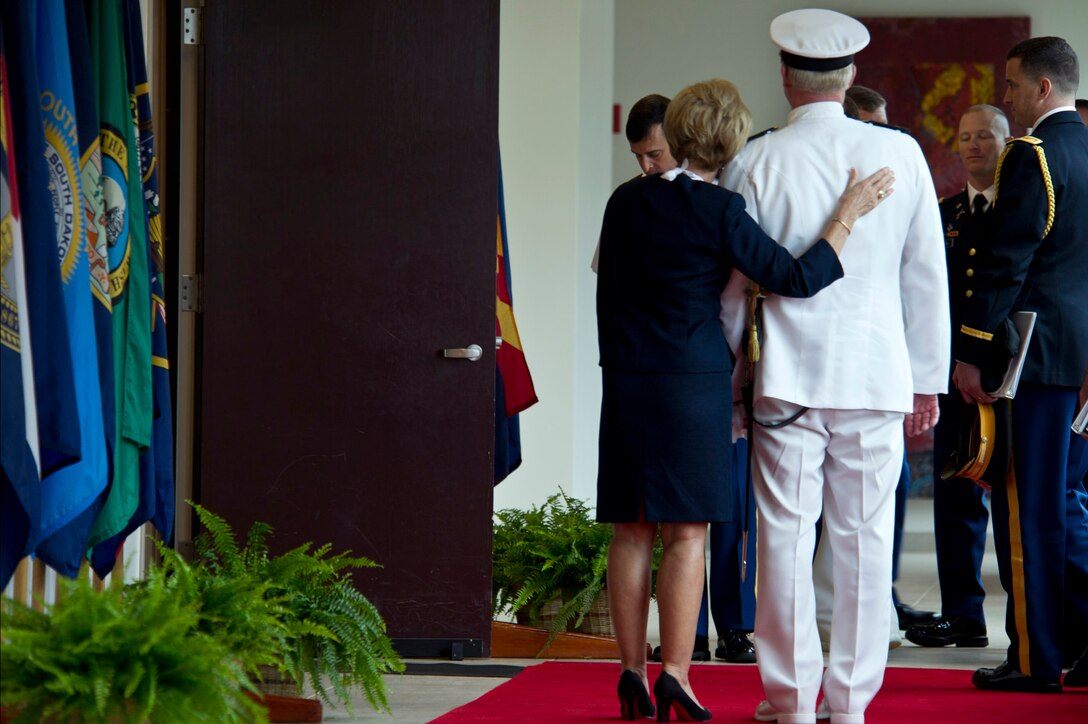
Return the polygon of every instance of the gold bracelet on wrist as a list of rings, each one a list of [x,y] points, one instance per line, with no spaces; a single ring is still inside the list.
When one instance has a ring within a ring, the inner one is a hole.
[[[833,217],[830,222],[837,223],[840,225],[846,230],[848,234],[852,233],[852,228],[839,218],[837,217]]]

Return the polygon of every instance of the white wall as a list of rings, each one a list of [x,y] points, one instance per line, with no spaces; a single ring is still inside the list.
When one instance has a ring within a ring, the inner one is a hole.
[[[600,395],[594,311],[594,280],[588,266],[595,243],[601,214],[611,188],[611,125],[613,0],[502,0],[500,25],[499,136],[502,155],[514,305],[519,331],[540,402],[520,415],[525,464],[495,489],[495,509],[538,503],[561,487],[578,498],[595,498],[597,419]]]
[[[637,172],[622,132],[611,135],[611,103],[621,103],[624,117],[635,100],[653,91],[671,96],[686,84],[710,77],[726,77],[737,83],[759,129],[781,122],[788,109],[779,84],[777,54],[768,37],[769,21],[786,10],[814,6],[812,0],[691,0],[664,3],[657,0],[502,0],[500,32],[500,128],[516,317],[541,402],[521,415],[524,465],[495,489],[495,509],[539,503],[561,486],[578,497],[595,500],[597,422],[601,397],[595,333],[594,280],[588,266],[604,206],[613,187]],[[1078,0],[905,0],[895,3],[872,0],[838,0],[832,7],[847,14],[875,16],[1030,16],[1032,35],[1060,35],[1069,41],[1081,59],[1082,75],[1088,80],[1088,3]],[[1088,95],[1086,79],[1078,95]]]

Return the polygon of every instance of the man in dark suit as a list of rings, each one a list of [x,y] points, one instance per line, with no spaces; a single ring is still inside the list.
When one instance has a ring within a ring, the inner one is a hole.
[[[955,335],[956,367],[952,378],[966,401],[992,402],[979,367],[1000,358],[1001,329],[1012,311],[1028,310],[1038,314],[1016,398],[1011,403],[1012,463],[1004,485],[993,486],[992,505],[995,543],[1002,585],[1008,595],[1006,628],[1011,642],[1006,661],[996,668],[977,669],[972,680],[976,687],[991,690],[1061,692],[1063,646],[1084,646],[1082,626],[1088,618],[1088,514],[1083,503],[1083,479],[1088,462],[1088,443],[1069,430],[1088,357],[1088,137],[1088,131],[1074,109],[1074,95],[1080,78],[1077,58],[1071,47],[1060,37],[1040,37],[1018,43],[1007,54],[1005,103],[1010,106],[1013,120],[1032,129],[1031,135],[1011,140],[998,166],[993,213],[987,223],[991,242],[962,298],[961,326]]]
[[[955,477],[934,483],[934,527],[938,576],[942,606],[941,617],[936,621],[908,627],[904,636],[919,646],[988,646],[983,607],[984,593],[981,572],[989,515],[982,487],[969,478]],[[945,232],[952,330],[959,330],[965,292],[973,286],[978,252],[990,246],[984,227],[994,196],[994,183],[998,162],[1009,135],[1009,125],[1004,112],[991,105],[975,105],[969,108],[960,118],[957,149],[969,179],[963,191],[940,202],[940,211]],[[939,395],[940,417],[935,430],[934,471],[939,473],[957,446],[962,428],[970,426],[974,403],[968,405],[953,388],[951,394]],[[990,464],[985,479],[991,485],[1002,480],[1007,466],[995,458]],[[994,413],[1004,412],[999,404]]]

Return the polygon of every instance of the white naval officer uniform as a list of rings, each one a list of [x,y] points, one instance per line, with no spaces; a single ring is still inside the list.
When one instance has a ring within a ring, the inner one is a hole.
[[[824,662],[816,626],[812,574],[814,523],[821,513],[834,557],[834,609],[829,664],[822,684],[834,721],[863,721],[865,708],[879,689],[887,659],[894,495],[903,459],[903,415],[913,410],[913,394],[936,394],[946,391],[950,330],[942,228],[932,179],[919,145],[906,134],[848,119],[838,102],[818,102],[793,109],[784,128],[751,140],[725,170],[725,185],[743,196],[755,221],[796,256],[817,240],[844,189],[850,166],[863,178],[888,165],[895,173],[894,193],[874,211],[857,221],[840,258],[846,276],[808,300],[769,297],[763,304],[763,344],[753,389],[757,420],[784,420],[801,405],[810,408],[797,422],[776,430],[757,427],[754,443],[754,484],[760,516],[756,647],[764,689],[781,722],[813,722]],[[724,295],[723,322],[730,340],[738,340],[743,323],[743,282],[732,280]]]

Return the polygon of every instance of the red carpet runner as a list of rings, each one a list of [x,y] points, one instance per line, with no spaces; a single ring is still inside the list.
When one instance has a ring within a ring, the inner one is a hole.
[[[970,670],[887,668],[883,688],[866,712],[867,723],[989,724],[1046,722],[1050,724],[1088,722],[1088,689],[1069,689],[1058,695],[983,692],[970,685]],[[621,669],[617,663],[547,662],[532,666],[480,698],[435,720],[443,724],[458,724],[464,722],[568,722],[620,720],[616,687]],[[713,722],[753,722],[752,714],[763,696],[756,666],[694,665],[689,676],[702,704],[713,712]],[[659,665],[649,666],[651,685],[660,671]]]

